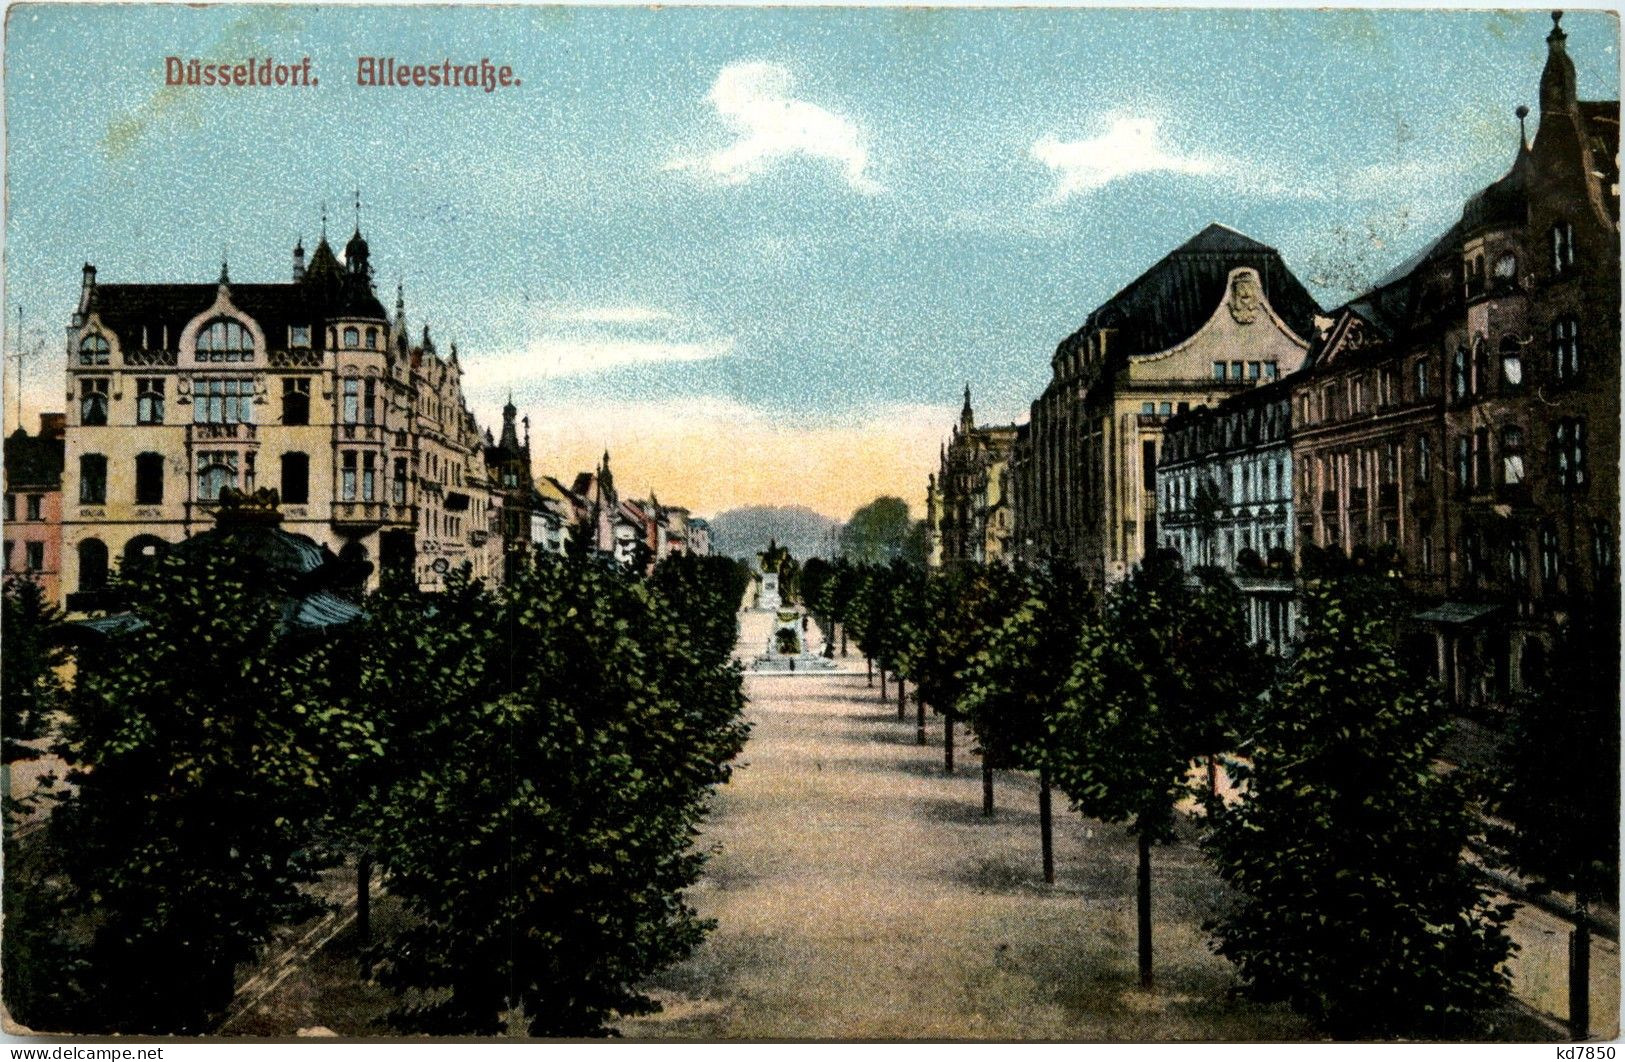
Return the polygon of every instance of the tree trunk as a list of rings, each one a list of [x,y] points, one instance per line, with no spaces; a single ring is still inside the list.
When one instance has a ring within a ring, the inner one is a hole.
[[[1576,1040],[1589,1039],[1590,1003],[1589,999],[1591,947],[1588,902],[1584,894],[1576,890],[1576,924],[1570,938],[1568,1005],[1570,1037]]]
[[[874,684],[873,666],[873,662],[872,658],[866,656],[867,678],[867,685],[872,688]]]
[[[1208,782],[1211,795],[1216,797],[1218,793],[1217,762],[1216,754],[1209,754],[1207,757],[1207,768]]]
[[[848,656],[847,645],[847,636],[845,627],[843,622],[840,632],[840,655],[844,658]]]
[[[880,698],[883,703],[888,699],[886,670],[883,665],[879,670],[880,684]]]
[[[1149,989],[1153,986],[1150,858],[1150,836],[1143,832],[1138,835],[1137,906],[1138,924],[1138,961],[1140,986],[1144,989]]]
[[[944,713],[943,718],[945,723],[944,732],[944,747],[945,773],[953,774],[955,769],[954,760],[954,722],[953,717]]]
[[[1055,883],[1052,834],[1052,817],[1050,785],[1047,768],[1041,767],[1039,773],[1039,805],[1042,859],[1044,881],[1048,884]]]
[[[922,746],[927,743],[926,732],[926,705],[916,690],[917,716],[917,744]]]
[[[983,817],[991,817],[994,813],[994,786],[993,769],[985,753],[982,759]]]

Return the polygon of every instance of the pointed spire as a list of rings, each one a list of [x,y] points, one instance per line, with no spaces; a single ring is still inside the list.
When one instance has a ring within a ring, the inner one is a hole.
[[[1527,150],[1529,146],[1526,125],[1526,119],[1529,113],[1529,107],[1520,104],[1515,110],[1515,114],[1519,122],[1520,130],[1520,144],[1522,150]]]
[[[321,241],[325,242],[327,238],[327,207],[324,199],[321,204]]]
[[[360,229],[361,199],[358,185],[354,191],[355,233],[359,235]]]
[[[397,288],[396,315],[398,320],[404,320],[404,287],[403,282],[398,281]]]
[[[230,282],[228,266],[225,250],[223,249],[220,274],[218,281],[219,286],[224,287],[229,286]]]
[[[1560,25],[1562,11],[1554,11],[1552,15],[1553,27],[1546,39],[1548,44],[1548,58],[1542,73],[1540,85],[1540,103],[1543,122],[1547,115],[1569,110],[1576,102],[1576,77],[1574,65],[1566,52],[1566,35]]]

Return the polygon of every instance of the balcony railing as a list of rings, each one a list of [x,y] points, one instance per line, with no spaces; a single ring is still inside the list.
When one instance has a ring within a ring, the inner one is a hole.
[[[252,424],[238,423],[219,424],[213,423],[198,423],[192,425],[193,438],[199,440],[253,440],[257,438],[257,426]]]
[[[322,363],[322,352],[312,348],[289,350],[272,350],[268,352],[268,363],[273,367],[318,368]]]
[[[154,350],[143,350],[126,349],[123,353],[123,361],[126,366],[140,367],[159,366],[175,366],[178,361],[178,351]]]
[[[389,523],[411,524],[410,508],[406,506],[397,506],[385,501],[335,501],[333,505],[333,524],[355,527],[374,527]]]

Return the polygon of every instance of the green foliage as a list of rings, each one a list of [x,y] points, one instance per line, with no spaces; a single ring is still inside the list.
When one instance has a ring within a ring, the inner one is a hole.
[[[975,734],[980,753],[999,768],[1037,768],[1048,733],[1046,719],[1056,708],[1089,611],[1089,597],[1074,569],[1059,567],[1045,571],[1024,573],[1020,586],[1011,587],[1011,600],[998,624],[990,623],[982,645],[971,656],[963,672],[959,710]]]
[[[652,585],[588,558],[544,559],[506,588],[490,626],[500,633],[488,685],[497,695],[432,723],[426,740],[439,754],[401,779],[386,812],[382,860],[415,922],[382,950],[381,978],[405,994],[397,1019],[404,1028],[439,1033],[502,1032],[520,1011],[531,1035],[599,1035],[613,1015],[648,1012],[655,1005],[634,987],[651,973],[689,953],[707,927],[681,899],[701,868],[691,843],[711,787],[724,781],[745,737],[740,672],[719,658],[715,629],[722,609],[732,621],[738,580],[700,591],[699,576],[723,573],[718,565],[694,565]],[[679,617],[679,599],[693,612]]]
[[[1584,902],[1617,895],[1619,839],[1619,803],[1612,798],[1619,788],[1619,615],[1617,599],[1609,598],[1573,607],[1550,654],[1526,649],[1523,663],[1525,688],[1515,699],[1506,737],[1505,784],[1496,801],[1498,814],[1511,825],[1495,836],[1520,872],[1553,888],[1574,892]]]
[[[1368,568],[1306,585],[1301,644],[1283,684],[1260,710],[1240,751],[1252,761],[1235,768],[1248,797],[1227,809],[1213,803],[1207,847],[1220,874],[1241,896],[1235,906],[1212,924],[1216,951],[1235,963],[1244,983],[1261,998],[1286,1000],[1339,1037],[1457,1037],[1471,1034],[1475,1015],[1501,1000],[1508,982],[1501,967],[1511,947],[1502,928],[1510,910],[1492,905],[1460,858],[1475,824],[1459,774],[1442,774],[1435,764],[1446,724],[1441,705],[1411,681],[1395,661],[1393,621],[1399,600],[1391,580]]]
[[[234,535],[225,535],[211,551],[176,552],[145,565],[142,583],[128,592],[140,625],[82,653],[60,750],[75,789],[54,811],[47,830],[66,882],[61,924],[79,935],[73,950],[61,956],[56,997],[79,1000],[66,1017],[75,1031],[201,1034],[232,995],[234,967],[253,957],[275,927],[311,914],[314,905],[301,888],[316,872],[311,840],[327,810],[326,796],[350,766],[375,752],[371,723],[334,697],[333,676],[341,670],[334,644],[318,639],[298,640],[286,630],[278,575]]]
[[[923,621],[915,631],[916,642],[914,676],[921,699],[941,713],[957,719],[967,683],[967,672],[976,654],[985,647],[992,632],[1000,627],[1024,599],[1026,589],[1014,571],[1002,566],[974,566],[934,571],[926,582]]]
[[[3,762],[7,764],[38,757],[40,751],[33,743],[46,734],[50,719],[62,706],[64,691],[58,672],[65,659],[61,644],[60,612],[46,601],[40,584],[29,578],[8,579],[3,592],[3,614],[0,618],[0,627],[4,640],[4,655],[0,665],[0,739],[3,743]],[[7,804],[7,816],[18,810]]]
[[[735,562],[725,557],[679,554],[667,558],[657,566],[650,580],[651,588],[664,599],[679,622],[686,630],[688,639],[710,661],[720,665],[730,658],[738,638],[738,613],[750,576]]]
[[[911,529],[908,506],[902,499],[892,496],[883,496],[855,511],[840,531],[840,545],[843,557],[852,563],[867,565],[882,565],[904,558]]]

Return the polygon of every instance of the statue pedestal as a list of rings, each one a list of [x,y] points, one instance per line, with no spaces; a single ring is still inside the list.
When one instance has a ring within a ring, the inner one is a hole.
[[[776,571],[761,574],[761,586],[758,598],[757,608],[762,611],[777,611],[783,606],[779,586],[779,575]]]

